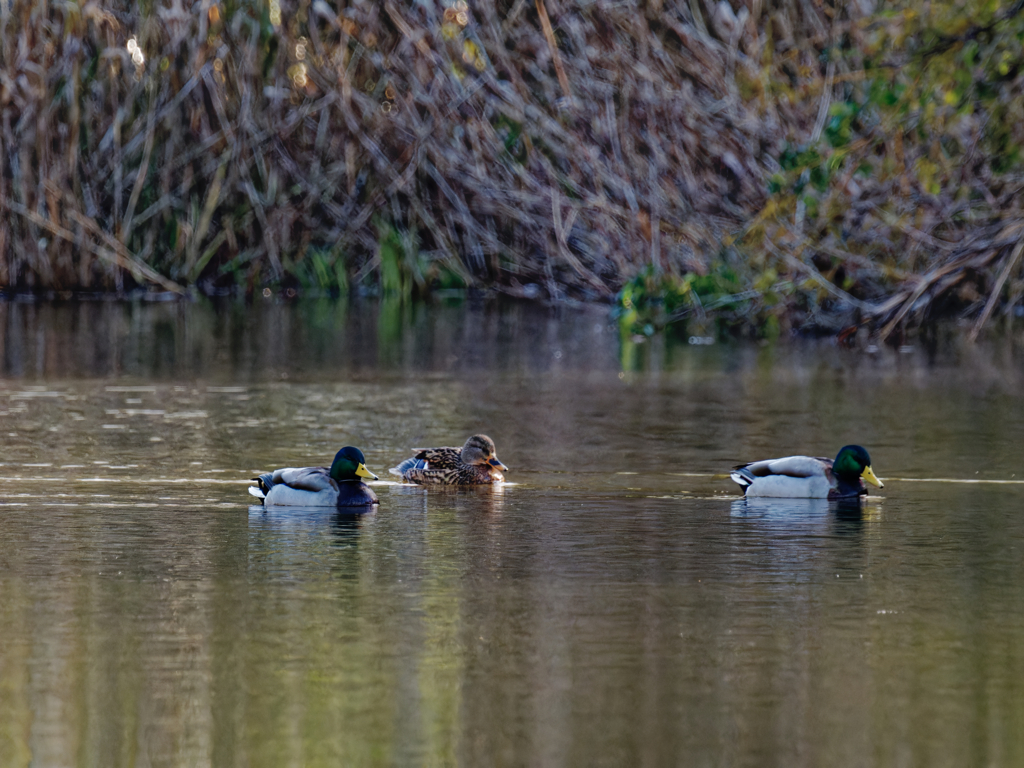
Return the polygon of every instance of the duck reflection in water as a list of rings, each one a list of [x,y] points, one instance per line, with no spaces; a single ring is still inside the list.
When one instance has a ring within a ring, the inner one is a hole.
[[[250,505],[248,509],[250,518],[250,527],[256,526],[270,530],[322,530],[326,527],[343,537],[359,533],[360,526],[375,518],[378,507],[374,504],[364,507],[342,508],[331,509],[327,507],[309,506],[268,507],[263,505]]]
[[[424,513],[435,513],[444,509],[449,509],[459,513],[466,512],[476,517],[490,518],[502,512],[507,483],[499,483],[463,486],[433,486],[428,493],[423,485],[408,483],[395,484],[388,489],[393,497],[419,500],[415,505]]]
[[[878,503],[861,504],[854,500],[830,501],[822,499],[795,499],[779,500],[748,499],[734,501],[731,506],[731,517],[734,522],[730,545],[748,565],[758,571],[762,577],[779,584],[789,584],[797,573],[814,580],[859,579],[869,577],[872,571],[871,551],[878,535],[871,535],[873,524],[876,532],[882,509]]]
[[[361,529],[365,521],[374,517],[373,512],[367,513],[340,510],[331,516],[331,530],[335,537],[338,546],[349,546],[353,547],[357,544]]]
[[[754,497],[734,500],[731,504],[731,516],[760,522],[767,528],[779,528],[791,532],[813,533],[817,532],[832,535],[845,535],[862,531],[864,524],[880,519],[881,507],[877,498],[873,503],[865,504],[858,498],[833,500],[821,499],[765,499]],[[822,531],[821,527],[826,527],[828,531]]]

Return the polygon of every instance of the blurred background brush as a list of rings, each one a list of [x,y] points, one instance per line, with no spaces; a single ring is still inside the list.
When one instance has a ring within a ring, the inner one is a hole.
[[[675,2],[441,0],[410,5],[389,2],[64,3],[10,0],[0,4],[0,284],[9,291],[158,291],[250,294],[269,286],[314,293],[379,292],[412,298],[442,287],[490,286],[517,296],[613,300],[630,316],[650,305],[638,328],[656,328],[710,312],[728,326],[761,334],[801,328],[836,330],[867,323],[885,335],[939,314],[962,313],[981,323],[1017,307],[1024,289],[1019,258],[1009,258],[1020,238],[1024,96],[1022,2],[901,3]]]

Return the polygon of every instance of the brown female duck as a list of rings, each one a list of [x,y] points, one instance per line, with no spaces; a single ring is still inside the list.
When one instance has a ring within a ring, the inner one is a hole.
[[[414,457],[402,461],[398,466],[390,468],[390,472],[409,482],[423,484],[458,485],[497,483],[504,480],[502,470],[509,471],[497,458],[493,440],[485,435],[474,435],[468,439],[462,448],[450,447],[415,449]]]

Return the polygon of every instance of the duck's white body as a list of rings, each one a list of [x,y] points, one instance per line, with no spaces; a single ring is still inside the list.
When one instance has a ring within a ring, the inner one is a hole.
[[[747,488],[745,495],[749,497],[802,498],[822,499],[828,498],[832,487],[825,477],[799,478],[784,476],[768,476],[754,479]],[[745,484],[735,476],[739,473],[733,473],[732,479],[744,486]]]
[[[792,456],[755,462],[736,469],[729,477],[744,488],[746,497],[803,498],[827,498],[835,491],[837,484],[832,471],[832,460],[805,456]]]
[[[315,492],[293,488],[283,484],[275,485],[265,497],[262,492],[254,486],[250,486],[250,493],[258,498],[263,498],[265,506],[294,506],[313,507],[320,506],[335,507],[337,503],[339,494],[337,490],[329,489]]]
[[[258,486],[250,486],[248,490],[251,495],[263,499],[266,506],[339,507],[340,486],[329,474],[329,470],[324,467],[306,467],[304,468],[282,468],[262,476],[265,484],[271,486],[266,493]],[[350,483],[345,481],[346,492],[343,506],[370,501],[350,498],[359,490],[364,489],[366,493],[375,502],[376,498],[363,483]]]

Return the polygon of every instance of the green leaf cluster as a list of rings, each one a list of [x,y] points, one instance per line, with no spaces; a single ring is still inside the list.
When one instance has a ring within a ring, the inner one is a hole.
[[[737,272],[722,263],[715,271],[705,275],[694,273],[679,275],[662,272],[648,266],[626,283],[617,295],[615,314],[623,328],[630,332],[649,336],[694,312],[702,313],[706,308],[731,309],[743,300],[735,297],[743,291]]]

